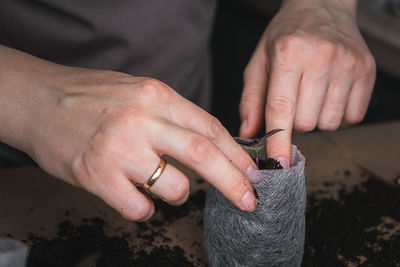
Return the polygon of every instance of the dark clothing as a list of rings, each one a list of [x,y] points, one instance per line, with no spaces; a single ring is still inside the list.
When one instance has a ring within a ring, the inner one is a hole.
[[[144,76],[156,78],[166,83],[183,96],[207,110],[210,106],[211,89],[208,45],[215,8],[215,0],[59,0],[0,0],[0,44],[14,48],[44,59],[64,65],[120,71],[137,76]],[[13,166],[29,162],[29,158],[6,145],[0,143],[0,167]]]
[[[0,0],[0,43],[50,61],[66,65],[121,71],[137,76],[147,76],[156,78],[168,84],[186,98],[207,109],[210,103],[210,85],[208,44],[215,7],[215,0],[80,0]]]

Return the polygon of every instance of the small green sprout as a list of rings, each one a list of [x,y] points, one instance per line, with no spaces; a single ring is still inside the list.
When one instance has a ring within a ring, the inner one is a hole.
[[[259,158],[258,154],[261,149],[262,151],[262,149],[264,145],[264,140],[274,134],[284,130],[285,129],[275,129],[266,133],[264,137],[257,139],[237,138],[235,138],[236,142],[249,152],[253,158],[254,158],[257,165],[259,168]]]

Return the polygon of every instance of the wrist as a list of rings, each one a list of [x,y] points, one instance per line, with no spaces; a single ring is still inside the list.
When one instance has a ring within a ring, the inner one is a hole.
[[[352,16],[356,17],[357,5],[357,0],[299,0],[282,0],[281,9],[289,7],[304,8],[316,7],[321,6],[332,8],[335,10],[340,10],[347,13]]]
[[[0,58],[2,58],[2,66],[0,66],[0,104],[2,111],[0,114],[0,141],[20,150],[32,155],[33,151],[32,147],[33,129],[38,128],[37,123],[37,111],[46,108],[43,101],[43,97],[46,93],[44,89],[46,88],[44,81],[49,77],[48,73],[51,69],[51,65],[57,65],[40,59],[19,51],[0,45]]]

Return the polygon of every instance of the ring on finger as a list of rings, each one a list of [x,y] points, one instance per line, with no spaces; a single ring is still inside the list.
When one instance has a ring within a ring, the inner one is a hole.
[[[153,184],[154,186],[154,184],[162,174],[167,164],[167,162],[163,159],[161,157],[160,162],[156,169],[151,176],[143,185],[144,188],[149,189],[150,189]]]

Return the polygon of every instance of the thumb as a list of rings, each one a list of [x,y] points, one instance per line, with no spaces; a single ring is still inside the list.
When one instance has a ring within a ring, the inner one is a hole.
[[[267,60],[265,50],[262,46],[259,45],[248,64],[244,73],[244,87],[241,98],[239,108],[241,123],[239,134],[240,137],[252,138],[255,135],[263,123],[265,102],[266,98],[267,76]]]

